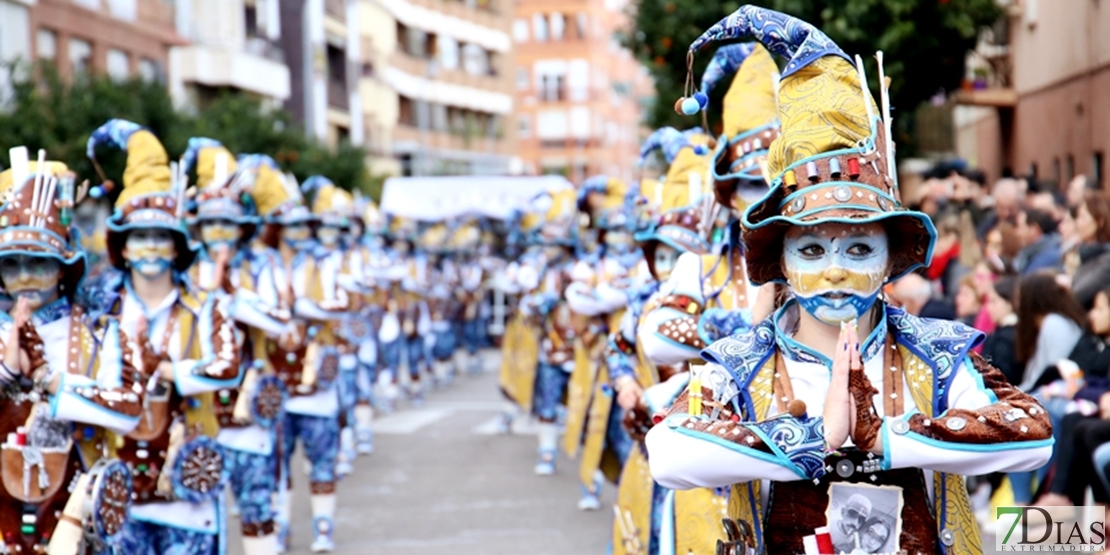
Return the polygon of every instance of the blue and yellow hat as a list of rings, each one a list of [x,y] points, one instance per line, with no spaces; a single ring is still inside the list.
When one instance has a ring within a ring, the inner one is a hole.
[[[305,203],[301,192],[292,175],[282,174],[276,162],[268,155],[256,154],[242,155],[238,162],[240,170],[252,172],[253,179],[248,184],[248,190],[264,223],[281,226],[310,223],[315,220]]]
[[[114,119],[107,122],[93,132],[87,142],[87,156],[96,164],[95,150],[98,145],[105,145],[127,151],[127,161],[122,181],[123,186],[115,203],[115,211],[107,222],[107,238],[109,259],[114,267],[125,271],[126,265],[122,252],[128,231],[138,228],[158,228],[170,231],[177,246],[177,256],[173,268],[179,272],[189,269],[201,247],[189,239],[185,221],[185,177],[176,164],[171,165],[163,145],[148,129],[130,121]]]
[[[935,236],[934,226],[926,214],[904,208],[900,202],[887,95],[884,87],[882,112],[878,111],[867,87],[862,60],[857,57],[855,63],[826,35],[812,25],[785,14],[753,6],[744,6],[709,29],[689,47],[691,54],[713,41],[755,38],[773,52],[788,59],[779,87],[778,106],[781,134],[772,145],[766,161],[767,172],[772,178],[770,192],[746,210],[741,224],[751,282],[758,284],[785,281],[781,263],[783,236],[791,226],[812,226],[828,222],[856,224],[882,222],[888,230],[892,267],[891,280],[930,262]],[[880,83],[884,81],[879,53]]]
[[[190,223],[194,223],[205,220],[228,220],[244,226],[256,227],[260,222],[253,201],[246,191],[247,186],[253,179],[255,168],[244,168],[240,170],[233,154],[216,140],[200,137],[190,139],[185,153],[182,158],[182,164],[186,173],[196,167],[196,192],[195,213]]]
[[[302,192],[313,194],[311,209],[313,214],[322,224],[340,227],[348,227],[351,217],[355,211],[354,197],[348,192],[338,187],[328,178],[318,175],[308,177],[302,186]]]

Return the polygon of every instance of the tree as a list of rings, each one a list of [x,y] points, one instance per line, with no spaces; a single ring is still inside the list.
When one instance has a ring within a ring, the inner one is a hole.
[[[634,6],[634,28],[625,35],[625,44],[646,64],[655,80],[657,99],[647,122],[653,127],[669,125],[684,129],[700,124],[699,120],[675,114],[672,104],[682,96],[686,73],[687,46],[706,29],[745,3],[760,5],[793,15],[822,29],[849,55],[859,54],[867,60],[872,90],[877,91],[877,74],[871,54],[881,49],[884,53],[886,74],[891,78],[891,100],[900,155],[914,150],[911,133],[914,110],[919,104],[940,92],[956,89],[963,78],[965,55],[975,45],[980,29],[995,22],[1002,13],[995,0],[755,0],[748,2],[728,1],[717,3],[694,0],[639,0]],[[699,79],[713,53],[716,44],[695,56],[695,79]],[[719,100],[727,86],[718,86],[712,106],[720,106]]]
[[[314,174],[325,175],[341,187],[380,197],[381,178],[371,178],[366,169],[364,151],[345,142],[332,151],[309,137],[282,110],[265,110],[260,101],[241,94],[226,93],[195,113],[175,109],[164,85],[139,79],[116,80],[104,75],[83,75],[67,83],[49,64],[29,70],[15,67],[11,98],[0,113],[0,139],[6,147],[0,150],[0,165],[7,167],[10,163],[6,146],[25,145],[35,150],[45,149],[50,158],[64,162],[80,176],[95,183],[100,180],[85,153],[86,139],[94,129],[111,118],[127,119],[148,127],[163,143],[172,160],[181,156],[190,137],[206,136],[219,140],[233,153],[260,153],[272,155],[282,168],[294,173],[301,181]],[[123,153],[102,149],[97,158],[109,179],[119,180],[126,158]]]

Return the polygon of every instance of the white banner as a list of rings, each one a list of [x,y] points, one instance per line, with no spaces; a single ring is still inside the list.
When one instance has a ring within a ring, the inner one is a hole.
[[[387,179],[384,185],[380,207],[383,213],[391,215],[425,221],[435,221],[467,215],[475,215],[498,219],[507,219],[514,210],[527,208],[531,199],[541,192],[574,187],[571,183],[561,176],[515,177],[498,176],[445,176],[441,177],[395,177]]]

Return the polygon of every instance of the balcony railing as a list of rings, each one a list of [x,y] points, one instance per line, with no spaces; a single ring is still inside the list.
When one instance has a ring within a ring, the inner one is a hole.
[[[267,38],[259,36],[248,36],[244,45],[244,50],[246,53],[261,57],[281,64],[285,64],[284,53],[280,46]]]

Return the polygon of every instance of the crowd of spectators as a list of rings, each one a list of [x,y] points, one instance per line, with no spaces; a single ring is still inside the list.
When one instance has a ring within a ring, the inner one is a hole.
[[[914,208],[930,214],[938,232],[932,265],[891,285],[886,294],[906,311],[919,316],[957,320],[984,332],[988,338],[976,349],[1015,385],[1038,398],[1052,416],[1056,445],[1053,460],[1035,472],[972,478],[970,485],[980,511],[1006,479],[1016,505],[1083,505],[1089,493],[1098,504],[1110,504],[1110,377],[1110,230],[1110,194],[1100,190],[1094,180],[1081,175],[1061,185],[1032,178],[1003,177],[988,186],[984,174],[951,163],[935,166],[918,187]]]

